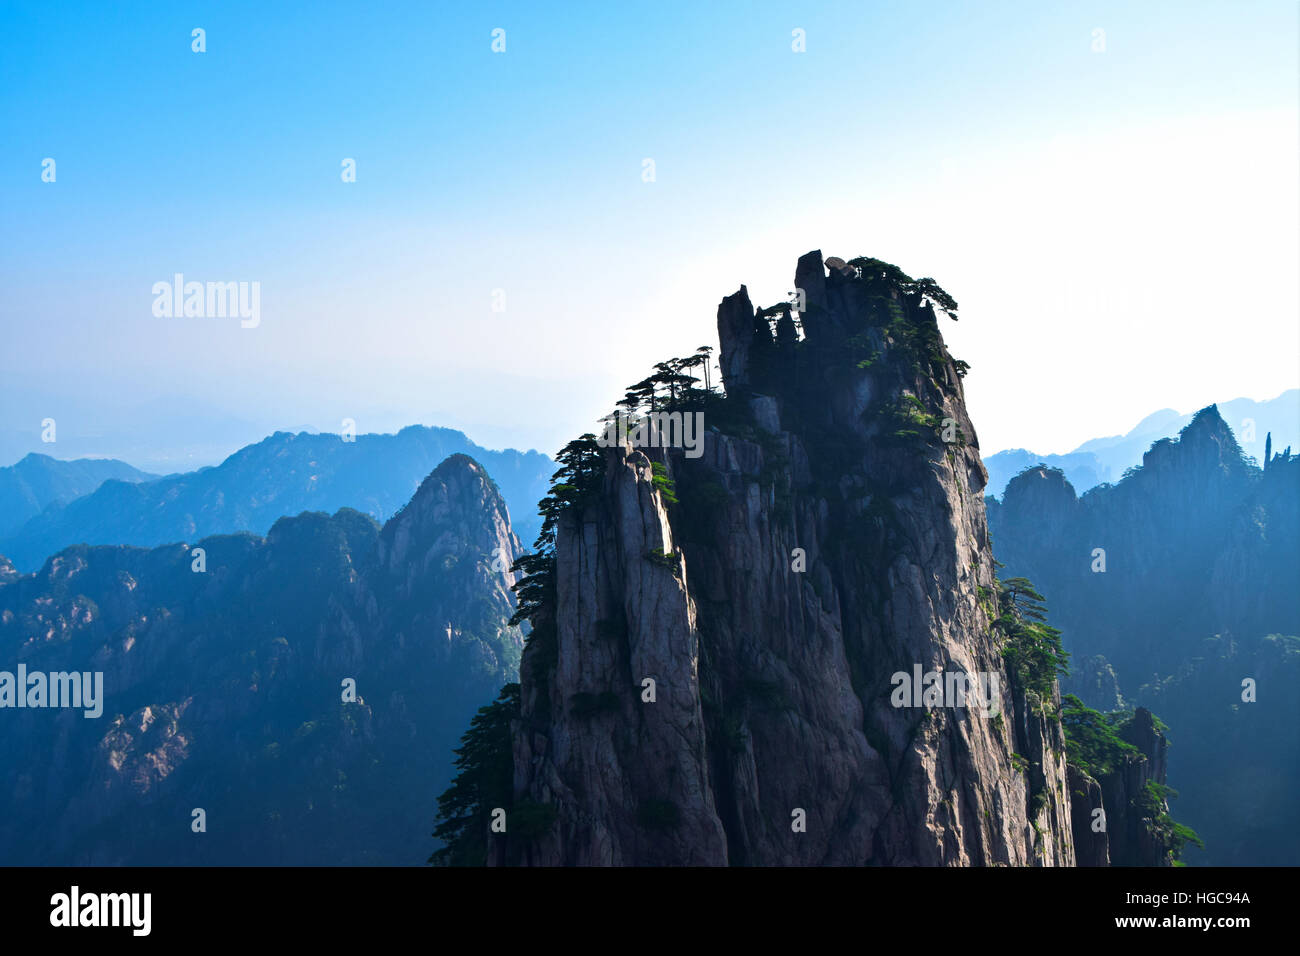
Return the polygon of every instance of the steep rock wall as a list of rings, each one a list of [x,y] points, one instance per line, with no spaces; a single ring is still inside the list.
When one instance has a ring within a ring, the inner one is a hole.
[[[825,269],[819,252],[801,258],[795,282],[805,293],[802,342],[771,330],[742,289],[719,306],[720,361],[729,397],[707,406],[702,454],[694,459],[678,448],[610,447],[598,494],[560,517],[555,546],[554,642],[528,644],[521,671],[522,713],[514,739],[517,798],[554,807],[555,824],[513,849],[519,861],[541,865],[702,864],[1073,865],[1063,737],[1049,702],[1016,688],[1004,667],[992,623],[998,608],[981,491],[986,481],[955,365],[943,345],[929,299],[865,259],[863,273]],[[894,707],[892,674],[969,672],[996,683],[995,706]],[[656,462],[672,484],[656,481]]]

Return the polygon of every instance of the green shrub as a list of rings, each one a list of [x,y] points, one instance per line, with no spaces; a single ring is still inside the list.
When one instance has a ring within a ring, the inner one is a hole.
[[[658,489],[664,501],[671,504],[678,504],[678,499],[675,492],[675,482],[668,475],[666,466],[659,462],[653,462],[652,467],[653,477],[652,482],[655,488]]]
[[[1052,699],[1057,675],[1068,676],[1068,653],[1063,650],[1060,631],[1046,623],[1046,611],[1042,597],[1027,579],[1017,577],[997,582],[998,591],[1002,613],[994,623],[995,631],[1002,637],[1002,654],[1013,679],[1022,690],[1034,692],[1043,704]]]
[[[1138,749],[1118,735],[1118,725],[1123,714],[1105,715],[1084,705],[1075,695],[1066,695],[1063,701],[1061,721],[1066,737],[1067,761],[1099,781],[1104,777],[1119,770],[1127,760],[1139,754]]]
[[[679,560],[679,556],[677,552],[665,552],[660,548],[655,548],[646,554],[646,559],[658,565],[670,569],[676,574],[680,569]]]

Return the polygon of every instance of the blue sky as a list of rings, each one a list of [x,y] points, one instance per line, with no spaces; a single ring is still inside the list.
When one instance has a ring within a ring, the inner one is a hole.
[[[1150,411],[1246,396],[1264,400],[1300,383],[1297,5],[1293,2],[1092,3],[698,4],[435,4],[0,4],[0,428],[0,433],[37,435],[41,417],[56,417],[63,435],[135,433],[136,444],[180,445],[177,431],[229,417],[232,443],[300,425],[385,432],[416,421],[460,427],[481,443],[553,450],[584,429],[657,361],[713,340],[716,302],[744,282],[762,305],[786,296],[798,254],[871,255],[935,278],[962,303],[962,322],[944,328],[954,354],[972,363],[966,392],[985,453],[1014,445],[1061,453],[1094,436],[1125,431]],[[179,272],[199,281],[258,280],[262,322],[153,316],[151,286]],[[343,159],[356,159],[357,182],[340,181]],[[491,30],[506,29],[506,52],[491,52]],[[43,158],[56,159],[56,182],[41,182]],[[194,27],[206,30],[206,53],[191,52]],[[807,52],[791,52],[792,29],[805,30]],[[643,159],[655,160],[655,182],[642,182]],[[149,409],[177,410],[165,429]],[[493,290],[505,290],[505,312],[493,312]]]

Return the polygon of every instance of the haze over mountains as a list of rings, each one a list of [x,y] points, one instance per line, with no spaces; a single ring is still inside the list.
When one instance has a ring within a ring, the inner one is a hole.
[[[208,469],[156,478],[117,461],[59,461],[34,454],[0,472],[0,504],[19,526],[0,541],[0,568],[0,671],[104,673],[104,718],[34,706],[16,710],[0,672],[0,704],[11,731],[0,737],[0,858],[19,863],[420,863],[427,855],[437,793],[452,780],[455,742],[476,711],[453,788],[445,861],[464,863],[1169,865],[1189,839],[1171,811],[1209,841],[1198,862],[1295,863],[1300,849],[1287,827],[1300,764],[1300,462],[1275,435],[1257,467],[1213,405],[1146,450],[1140,470],[1079,496],[1061,471],[1030,467],[994,500],[962,393],[966,364],[947,353],[938,318],[957,306],[938,285],[871,258],[830,268],[813,252],[795,270],[807,307],[755,310],[744,286],[717,310],[723,393],[696,378],[702,356],[665,361],[621,403],[629,413],[702,413],[707,430],[699,459],[676,447],[603,446],[586,435],[558,456],[480,449],[458,431],[414,426],[393,435],[274,434]],[[894,676],[917,671],[993,677],[997,715],[943,700],[898,704]],[[1036,581],[1060,636],[1038,618],[1019,576]],[[498,839],[485,814],[498,806],[510,814],[509,836]],[[1057,687],[1060,642],[1074,655],[1072,675]],[[1088,442],[1093,456],[1137,439]],[[1162,415],[1140,427],[1163,432],[1178,419]],[[540,529],[541,549],[510,569]],[[1088,826],[1099,809],[1111,823],[1103,834]],[[190,829],[194,809],[204,810],[206,833]],[[1274,421],[1260,403],[1255,427]]]
[[[0,558],[0,670],[49,673],[103,671],[103,717],[87,720],[81,710],[6,706],[0,745],[0,859],[9,864],[324,865],[423,863],[436,794],[450,776],[455,738],[478,704],[515,675],[523,637],[508,621],[514,608],[509,565],[520,552],[503,500],[480,464],[454,454],[425,478],[409,503],[383,526],[353,509],[280,518],[264,538],[246,534],[202,538],[203,568],[188,544],[156,548],[76,547],[60,553],[35,574],[19,575]],[[195,810],[203,811],[204,831],[196,832]]]
[[[278,429],[286,428],[291,422],[275,421],[267,426],[193,395],[171,393],[124,405],[116,400],[116,391],[106,384],[82,383],[82,391],[50,388],[22,388],[8,382],[0,382],[0,404],[7,412],[0,426],[0,462],[16,461],[30,452],[64,458],[115,458],[160,475],[189,471],[219,463],[238,449]],[[55,422],[55,442],[42,441],[46,420]]]
[[[28,498],[14,493],[16,522],[8,512],[0,512],[0,526],[8,524],[11,530],[0,535],[0,551],[22,570],[36,570],[47,557],[70,545],[82,543],[151,546],[240,531],[264,534],[278,518],[308,510],[334,511],[347,506],[382,521],[394,514],[409,498],[423,477],[451,454],[468,454],[480,461],[500,487],[521,535],[528,537],[537,531],[536,503],[544,493],[553,468],[550,458],[537,452],[493,451],[478,447],[462,433],[451,429],[410,426],[393,435],[359,435],[347,442],[338,435],[279,432],[230,456],[217,466],[149,481],[130,480],[139,472],[123,472],[124,481],[112,476],[91,493],[72,500],[47,498],[52,502],[39,515],[20,520],[31,508]],[[99,467],[106,475],[128,467],[115,462],[96,466],[44,461],[47,471],[60,472],[59,465],[76,465],[57,487],[69,486],[72,476]],[[25,475],[37,469],[30,462],[18,472]]]
[[[1193,413],[1180,415],[1174,409],[1164,409],[1147,416],[1126,434],[1092,439],[1067,454],[1040,455],[1024,449],[1009,449],[984,457],[989,474],[989,493],[1000,498],[1009,480],[1021,471],[1040,463],[1062,470],[1076,491],[1081,494],[1098,484],[1119,481],[1127,469],[1140,465],[1145,452],[1154,441],[1175,436],[1192,421]],[[1266,435],[1271,432],[1275,451],[1289,446],[1300,450],[1300,389],[1291,389],[1269,401],[1257,401],[1241,398],[1219,403],[1217,408],[1244,452],[1258,461],[1263,459]]]
[[[231,505],[192,500],[221,485],[226,476],[237,483],[241,479],[231,473],[196,484],[191,477],[204,471],[166,475],[173,484],[148,490],[138,502],[109,494],[59,515],[60,507],[96,491],[106,481],[137,483],[160,478],[117,459],[91,458],[65,461],[44,452],[84,445],[65,437],[0,470],[0,551],[22,568],[32,568],[59,548],[80,542],[150,544],[184,539],[192,522],[203,534],[244,530],[264,532],[273,518],[308,508],[356,507],[381,520],[404,500],[400,487],[395,494],[376,471],[377,491],[365,489],[370,479],[343,478],[344,486],[329,492],[330,482],[296,496],[275,487],[282,479],[271,479],[263,497],[239,487],[221,487],[221,497],[244,503]],[[1079,494],[1101,483],[1118,481],[1126,470],[1139,464],[1146,449],[1158,439],[1175,436],[1193,417],[1165,409],[1147,416],[1127,434],[1093,439],[1064,455],[1039,455],[1023,449],[1008,449],[985,457],[990,494],[998,498],[1014,475],[1037,464],[1060,468]],[[397,434],[423,430],[439,436],[426,455],[409,456],[398,469],[413,482],[446,454],[467,453],[482,461],[500,481],[520,535],[528,541],[538,528],[532,506],[545,490],[550,460],[538,452],[487,451],[455,430],[412,425]],[[1265,436],[1272,433],[1275,449],[1300,446],[1300,389],[1292,389],[1269,401],[1238,399],[1217,406],[1245,453],[1259,460],[1263,457]],[[304,425],[272,436],[336,438]],[[273,440],[269,438],[239,450],[217,468]],[[134,519],[128,514],[111,514],[120,503],[143,512]],[[52,512],[24,530],[22,526],[53,504]],[[143,444],[138,450],[149,461],[159,456]],[[153,492],[172,500],[166,507],[153,499]],[[363,443],[392,436],[362,435]],[[245,424],[227,422],[226,432]],[[206,525],[197,515],[208,512]],[[190,517],[175,516],[178,508]]]
[[[1147,705],[1170,726],[1169,782],[1181,795],[1178,814],[1206,840],[1206,850],[1188,852],[1189,863],[1295,865],[1300,862],[1300,842],[1291,823],[1300,773],[1300,457],[1276,446],[1262,469],[1246,458],[1219,410],[1211,406],[1197,413],[1176,439],[1160,439],[1145,454],[1142,467],[1114,485],[1093,488],[1080,497],[1061,471],[1036,467],[1012,479],[1001,502],[987,501],[993,547],[1007,574],[1029,576],[1041,591],[1073,657],[1067,688],[1098,709]]]
[[[81,459],[62,461],[46,455],[30,453],[14,465],[0,468],[0,538],[14,532],[27,520],[37,515],[51,504],[65,504],[75,498],[92,493],[105,481],[114,480],[130,483],[152,480],[159,476],[137,470],[124,462],[108,459]]]

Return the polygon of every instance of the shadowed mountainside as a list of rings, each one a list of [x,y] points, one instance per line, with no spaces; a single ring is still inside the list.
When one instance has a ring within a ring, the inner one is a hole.
[[[465,456],[453,456],[428,475],[410,502],[382,528],[355,510],[282,517],[263,539],[245,533],[156,548],[78,546],[59,553],[36,574],[20,575],[0,560],[0,671],[103,671],[103,716],[88,720],[80,709],[3,710],[7,728],[0,744],[0,856],[7,863],[82,865],[418,864],[436,794],[451,774],[454,740],[478,703],[516,673],[522,637],[508,622],[514,607],[510,564],[519,552],[503,500],[481,466]],[[206,833],[192,832],[192,811],[206,814]],[[347,700],[346,680],[355,681],[355,700]]]

